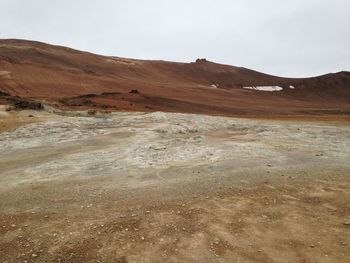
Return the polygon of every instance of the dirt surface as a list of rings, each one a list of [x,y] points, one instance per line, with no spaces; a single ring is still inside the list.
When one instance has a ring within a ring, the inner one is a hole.
[[[154,112],[158,111],[191,113],[226,116],[296,116],[321,116],[328,115],[334,118],[350,118],[350,72],[343,71],[310,78],[285,78],[273,76],[240,67],[219,64],[202,59],[189,63],[141,60],[103,56],[62,47],[31,41],[9,39],[0,41],[0,104],[2,100],[2,94],[9,94],[15,102],[20,100],[22,105],[28,107],[28,103],[35,107],[34,101],[43,102],[61,109],[71,109],[80,110],[93,109],[117,111],[131,111]],[[279,86],[281,91],[274,92],[244,89],[257,86]]]
[[[350,255],[350,122],[262,120],[168,113],[118,113],[89,115],[83,112],[61,112],[57,113],[26,111],[8,113],[2,110],[0,115],[10,119],[34,115],[36,121],[0,134],[0,262],[224,262],[348,262]]]
[[[36,118],[33,114],[35,113],[33,112],[21,113],[10,111],[6,111],[12,106],[4,105],[0,105],[0,132],[9,131],[14,130],[19,127],[27,124],[36,122]]]

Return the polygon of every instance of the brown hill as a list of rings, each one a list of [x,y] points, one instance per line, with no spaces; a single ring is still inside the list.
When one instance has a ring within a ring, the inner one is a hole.
[[[202,59],[192,63],[179,63],[160,61],[150,61],[103,56],[59,46],[55,46],[33,41],[17,40],[0,40],[0,101],[25,101],[30,100],[41,101],[61,107],[72,108],[93,108],[115,110],[156,111],[164,111],[198,113],[235,116],[240,115],[333,115],[348,116],[350,112],[350,72],[342,72],[310,78],[284,78],[272,76],[244,68],[218,64]],[[242,88],[255,86],[280,86],[284,90],[271,92]]]

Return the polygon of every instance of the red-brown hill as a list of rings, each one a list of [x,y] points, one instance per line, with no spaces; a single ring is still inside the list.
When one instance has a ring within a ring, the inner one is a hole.
[[[59,46],[55,46],[33,41],[17,40],[0,40],[0,97],[5,98],[17,96],[25,101],[29,99],[54,104],[59,107],[76,108],[100,108],[114,110],[159,111],[183,112],[233,116],[240,115],[335,115],[348,116],[350,112],[350,72],[342,72],[310,78],[284,78],[272,76],[244,68],[218,64],[202,59],[192,63],[178,63],[162,61],[150,61],[103,56]],[[280,91],[262,91],[242,88],[254,86],[279,86],[284,89]]]

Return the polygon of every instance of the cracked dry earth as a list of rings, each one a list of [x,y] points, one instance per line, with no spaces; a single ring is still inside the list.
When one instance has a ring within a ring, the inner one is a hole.
[[[93,117],[56,115],[51,113],[22,111],[18,113],[1,113],[2,122],[13,122],[15,116],[35,115],[29,124],[22,118],[21,126],[3,130],[0,135],[0,262],[6,262],[203,262],[350,262],[350,123],[264,120],[254,120],[167,113],[115,113]]]

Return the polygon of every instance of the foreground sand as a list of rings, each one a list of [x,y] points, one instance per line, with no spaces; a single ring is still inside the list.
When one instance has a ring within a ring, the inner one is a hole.
[[[349,262],[350,253],[350,124],[337,122],[252,120],[194,115],[163,113],[117,113],[92,117],[22,111],[18,113],[2,113],[3,130],[0,135],[0,262]],[[16,118],[22,120],[16,125]]]

